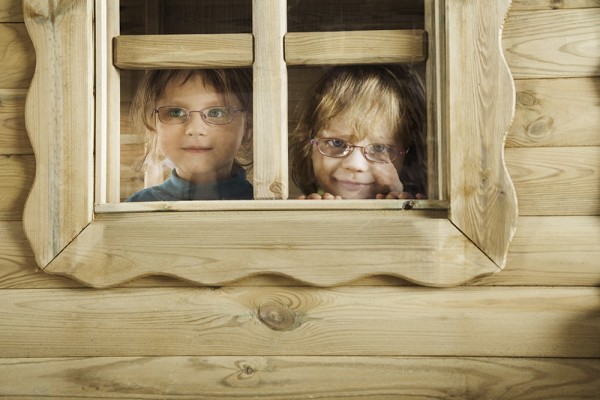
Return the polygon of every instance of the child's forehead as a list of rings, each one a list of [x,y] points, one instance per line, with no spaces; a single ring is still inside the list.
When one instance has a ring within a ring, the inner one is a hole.
[[[162,101],[174,100],[183,101],[187,100],[192,101],[201,101],[218,102],[220,103],[226,100],[226,96],[215,89],[213,85],[206,81],[199,75],[193,75],[186,79],[186,75],[178,75],[168,82],[158,100]]]
[[[394,124],[384,118],[370,118],[366,120],[357,119],[350,115],[341,115],[333,118],[323,126],[322,131],[328,136],[332,136],[351,141],[356,141],[367,140],[371,142],[381,142],[383,143],[394,142],[398,140],[397,133]]]

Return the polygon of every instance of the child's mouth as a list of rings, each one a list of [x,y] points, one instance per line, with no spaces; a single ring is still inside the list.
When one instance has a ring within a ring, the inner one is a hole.
[[[206,147],[202,147],[192,146],[190,147],[184,147],[183,150],[187,152],[194,153],[200,153],[205,152],[211,150],[211,148]]]

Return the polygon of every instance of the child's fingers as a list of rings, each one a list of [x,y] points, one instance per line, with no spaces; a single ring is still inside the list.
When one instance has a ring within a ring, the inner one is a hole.
[[[373,163],[373,175],[377,183],[384,188],[389,192],[397,192],[399,193],[403,191],[403,185],[399,178],[398,173],[395,167],[392,163]]]

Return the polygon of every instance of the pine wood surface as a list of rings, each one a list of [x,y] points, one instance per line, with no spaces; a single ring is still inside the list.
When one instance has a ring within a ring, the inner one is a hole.
[[[288,139],[287,135],[288,119],[288,88],[287,71],[284,56],[283,40],[287,27],[286,3],[275,0],[252,0],[252,20],[254,44],[253,85],[253,107],[252,144],[254,161],[253,168],[253,189],[254,199],[286,199],[289,193],[287,156],[288,152]]]
[[[526,10],[550,10],[576,8],[595,8],[600,7],[600,0],[513,0],[511,10],[517,11]]]
[[[27,89],[0,89],[0,154],[10,155],[19,154],[32,154],[33,152],[27,134],[25,127],[24,114],[24,106]]]
[[[332,210],[307,213],[302,211],[199,211],[180,213],[127,213],[101,214],[74,239],[72,243],[44,268],[46,272],[68,276],[94,287],[115,286],[143,276],[156,275],[174,276],[205,285],[224,285],[253,275],[272,274],[289,277],[314,286],[329,286],[347,283],[368,276],[385,274],[432,286],[453,286],[499,271],[499,267],[494,264],[446,219],[446,212],[412,211],[399,218],[393,218],[398,214],[387,210]],[[195,232],[195,236],[182,240],[181,235],[184,231]],[[261,235],[254,234],[258,225],[262,229]]]
[[[35,54],[33,51],[33,47],[24,24],[20,23],[2,23],[0,26],[0,65],[2,72],[0,75],[0,88],[5,89],[25,89],[29,87],[33,75],[35,62]]]
[[[33,177],[35,169],[35,161],[31,155],[21,156],[4,156],[0,155],[0,221],[21,220],[24,207],[24,203],[29,191],[28,187],[33,183]]]
[[[506,143],[506,147],[528,147],[532,146],[549,147],[572,146],[600,146],[600,82],[600,78],[569,78],[516,80],[516,107],[515,116]]]
[[[588,147],[521,148],[514,148],[506,149],[505,154],[508,169],[515,185],[519,202],[519,209],[520,215],[600,215],[600,146]]]
[[[491,0],[486,2],[471,0],[463,2],[447,2],[444,16],[446,29],[444,42],[447,47],[442,66],[444,70],[444,95],[441,110],[447,140],[445,144],[448,193],[449,197],[449,220],[499,266],[504,267],[509,244],[515,232],[518,214],[517,199],[514,187],[506,168],[503,152],[505,136],[514,115],[515,99],[515,87],[500,46],[502,26],[510,5],[510,1]]]
[[[475,287],[441,290],[421,287],[293,288],[229,288],[167,288],[95,290],[53,289],[16,289],[0,291],[0,312],[2,320],[0,357],[129,356],[222,355],[310,355],[329,356],[352,355],[549,357],[600,358],[600,344],[596,337],[600,326],[598,289],[575,287],[559,288]]]
[[[115,38],[114,66],[122,69],[185,68],[243,67],[248,67],[252,65],[253,59],[252,34],[220,34],[218,35],[146,35],[142,36],[130,35],[122,35]],[[179,46],[186,46],[189,50],[182,54]]]
[[[600,257],[600,216],[551,216],[549,217],[521,217],[515,237],[511,243],[507,266],[502,272],[470,283],[470,285],[539,286],[600,286],[600,272],[597,261]],[[24,235],[20,221],[0,221],[0,288],[54,288],[77,287],[83,286],[71,279],[43,273],[37,268],[33,255]],[[299,281],[271,275],[259,275],[231,283],[232,286],[283,286],[298,285]],[[129,287],[178,286],[189,286],[189,282],[167,277],[140,278],[128,284]],[[393,277],[378,275],[352,282],[352,285],[371,286],[394,285],[406,285],[407,283]]]
[[[366,63],[415,63],[422,62],[426,59],[425,48],[425,34],[423,30],[379,30],[373,31],[319,32],[307,32],[303,33],[291,32],[286,34],[284,39],[285,47],[285,58],[287,65],[332,65]]]
[[[0,0],[0,23],[9,22],[23,22],[22,4],[22,0]]]
[[[108,357],[86,358],[26,358],[4,359],[0,362],[0,396],[25,398],[32,393],[44,393],[44,399],[144,398],[149,399],[229,399],[252,398],[277,399],[397,399],[401,398],[420,399],[504,399],[508,400],[593,399],[600,390],[600,364],[599,360],[579,359],[486,358],[385,357],[229,356],[213,357],[183,356],[179,357]]]
[[[36,158],[37,174],[28,197],[23,216],[25,231],[32,247],[39,250],[36,254],[37,265],[45,265],[57,255],[92,219],[93,183],[93,138],[88,133],[94,130],[94,72],[92,37],[93,33],[93,0],[73,2],[63,0],[51,4],[42,0],[26,0],[24,4],[26,26],[37,53],[36,72],[28,92],[25,110],[26,126]],[[70,46],[62,46],[63,41],[68,41]]]
[[[539,11],[517,11],[511,12],[505,23],[502,43],[507,61],[515,79],[534,78],[547,78],[600,76],[600,53],[597,48],[597,44],[600,39],[600,7],[590,9],[578,9]]]

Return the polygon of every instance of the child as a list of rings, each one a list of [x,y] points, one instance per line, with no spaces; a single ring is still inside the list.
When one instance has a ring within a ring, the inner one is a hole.
[[[332,67],[317,83],[304,105],[304,109],[297,126],[290,138],[290,151],[292,179],[305,195],[299,198],[317,199],[426,198],[426,114],[424,82],[419,73],[411,66],[365,66]]]
[[[161,163],[163,157],[174,165],[171,175],[164,183],[141,190],[130,197],[127,202],[156,201],[238,199],[253,199],[253,186],[247,181],[244,166],[236,157],[242,145],[250,143],[252,135],[252,79],[248,70],[226,69],[207,70],[195,69],[191,70],[155,70],[147,72],[140,85],[132,104],[132,118],[134,126],[145,127],[145,154],[140,164],[143,170],[150,165]]]

